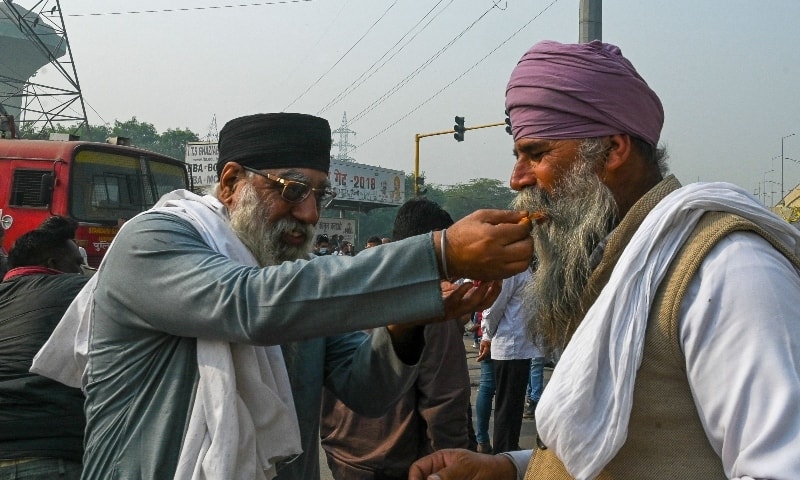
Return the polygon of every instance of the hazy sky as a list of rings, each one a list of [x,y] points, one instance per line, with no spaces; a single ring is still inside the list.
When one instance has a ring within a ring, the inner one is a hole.
[[[414,135],[452,129],[454,115],[465,116],[467,127],[502,122],[504,90],[511,69],[530,46],[543,39],[574,43],[578,38],[578,0],[493,1],[488,0],[398,1],[357,0],[265,1],[187,0],[69,0],[60,2],[91,124],[136,118],[154,124],[158,130],[187,127],[205,138],[215,117],[218,130],[233,117],[257,112],[288,111],[319,114],[339,129],[344,113],[350,121],[352,157],[361,163],[414,171]],[[603,7],[603,40],[618,45],[660,97],[667,113],[661,142],[669,148],[671,169],[682,182],[728,180],[758,194],[765,183],[777,203],[781,189],[781,140],[785,135],[784,148],[784,165],[784,188],[788,191],[800,181],[800,2],[796,0],[727,0],[605,1]],[[420,163],[429,183],[449,185],[484,176],[507,181],[513,161],[511,139],[501,126],[466,132],[466,141],[458,143],[449,134],[421,139]],[[19,0],[19,4],[31,8],[33,0]]]

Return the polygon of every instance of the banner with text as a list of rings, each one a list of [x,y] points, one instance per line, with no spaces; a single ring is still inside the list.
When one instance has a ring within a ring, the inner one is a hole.
[[[401,205],[405,200],[405,175],[403,171],[370,166],[352,162],[345,162],[338,160],[331,160],[329,176],[332,188],[337,194],[336,201],[344,201],[367,202],[389,205]]]
[[[315,230],[315,241],[316,239],[316,235],[327,234],[332,243],[334,240],[334,235],[342,235],[344,240],[349,242],[355,245],[356,227],[356,219],[330,218],[320,218]]]
[[[211,187],[218,181],[216,167],[218,156],[217,142],[189,142],[186,146],[186,150],[185,161],[188,172],[193,181],[193,185],[195,189]]]
[[[395,170],[332,159],[329,174],[331,186],[337,195],[335,201],[346,201],[372,203],[388,205],[401,205],[405,200],[405,173],[400,170]],[[186,146],[185,162],[190,176],[196,189],[213,186],[218,180],[216,170],[216,166],[218,158],[218,145],[214,142],[189,142]]]

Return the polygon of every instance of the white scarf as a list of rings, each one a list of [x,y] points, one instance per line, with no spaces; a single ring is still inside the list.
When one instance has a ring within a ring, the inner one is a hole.
[[[288,378],[280,346],[262,347],[198,339],[197,348],[199,380],[186,434],[174,479],[270,479],[276,476],[275,463],[301,453],[299,428]],[[89,338],[91,331],[91,303],[98,274],[94,276],[72,304],[48,341],[36,355],[31,371],[75,387],[86,385]],[[153,209],[174,214],[192,223],[210,247],[238,263],[255,266],[258,262],[229,228],[224,206],[213,196],[200,197],[186,190],[178,190],[163,197]]]
[[[671,193],[649,213],[623,252],[607,284],[587,313],[561,357],[536,410],[537,429],[542,440],[558,457],[572,476],[579,480],[595,478],[622,447],[626,439],[636,373],[641,363],[644,339],[651,303],[671,261],[689,236],[702,215],[710,210],[733,213],[756,223],[788,247],[789,251],[800,254],[800,232],[792,226],[763,207],[745,191],[735,185],[724,183],[690,184]]]

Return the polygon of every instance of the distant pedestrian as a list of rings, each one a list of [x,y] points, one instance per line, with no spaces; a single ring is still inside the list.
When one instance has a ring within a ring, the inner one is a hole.
[[[493,368],[495,392],[494,426],[492,440],[492,451],[502,451],[518,450],[525,399],[525,389],[529,382],[530,372],[530,359],[542,355],[527,333],[525,323],[532,314],[523,306],[523,292],[531,278],[531,271],[528,269],[503,281],[502,291],[494,303],[483,312],[483,334],[480,344],[479,360],[491,357]]]

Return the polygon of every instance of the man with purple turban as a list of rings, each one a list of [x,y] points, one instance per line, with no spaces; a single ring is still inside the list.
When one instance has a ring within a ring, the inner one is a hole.
[[[665,150],[657,146],[664,117],[660,100],[616,46],[597,41],[584,44],[538,43],[524,55],[512,73],[505,93],[517,158],[509,182],[518,193],[514,207],[539,213],[533,232],[538,269],[525,297],[537,317],[528,321],[529,334],[542,337],[552,349],[565,349],[535,411],[538,435],[536,449],[491,456],[460,450],[439,451],[413,464],[410,479],[469,480],[737,478],[800,479],[800,407],[800,306],[796,300],[800,287],[800,233],[735,185],[720,183],[681,185],[673,175],[666,175]]]

